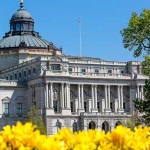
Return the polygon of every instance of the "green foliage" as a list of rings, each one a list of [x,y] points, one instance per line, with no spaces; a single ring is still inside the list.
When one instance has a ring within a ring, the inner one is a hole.
[[[134,57],[137,57],[141,55],[143,49],[144,50],[147,52],[149,52],[150,50],[150,10],[146,9],[144,9],[142,13],[138,16],[138,14],[134,12],[133,12],[128,24],[128,27],[123,29],[121,32],[123,39],[123,43],[125,48],[128,48],[131,52],[133,49],[134,53]]]
[[[141,123],[141,118],[139,117],[137,112],[136,112],[132,115],[133,116],[126,119],[128,120],[122,121],[122,125],[129,128],[133,131],[135,127],[143,123]]]
[[[135,106],[136,110],[137,108],[139,112],[143,114],[142,119],[143,119],[142,122],[143,122],[147,125],[150,125],[150,79],[149,79],[147,80],[146,80],[144,88],[144,100],[140,99],[138,99],[134,101]]]
[[[142,62],[142,69],[144,74],[148,76],[150,76],[150,56],[146,55],[144,58],[146,59]]]
[[[38,109],[34,106],[33,105],[30,109],[29,113],[28,114],[28,118],[27,116],[26,122],[31,122],[35,125],[36,125],[38,130],[39,130],[41,134],[46,134],[46,128],[41,116],[40,114],[39,116]]]

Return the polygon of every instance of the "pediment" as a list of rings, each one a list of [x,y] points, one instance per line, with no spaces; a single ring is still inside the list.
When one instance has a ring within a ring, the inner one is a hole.
[[[7,96],[8,97],[3,98],[2,101],[10,101],[11,98]]]
[[[60,57],[56,56],[54,56],[49,60],[54,62],[56,61],[57,62],[62,62],[63,61]]]

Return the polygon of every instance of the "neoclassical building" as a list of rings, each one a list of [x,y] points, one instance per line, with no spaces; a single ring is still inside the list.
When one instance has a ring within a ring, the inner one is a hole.
[[[24,10],[23,3],[21,0],[20,7],[12,16],[10,20],[10,29],[0,41],[0,128],[7,124],[15,124],[18,120],[23,121],[27,116],[29,109],[34,105],[36,106],[46,125],[47,130],[47,134],[51,135],[57,132],[59,128],[67,127],[72,129],[73,131],[93,129],[99,129],[107,131],[113,129],[124,120],[132,116],[134,112],[133,100],[137,98],[143,98],[143,86],[147,77],[142,74],[141,69],[141,63],[134,61],[124,62],[108,61],[97,58],[68,56],[63,54],[62,49],[55,46],[52,42],[48,42],[39,35],[39,33],[34,31],[34,20],[28,11]]]

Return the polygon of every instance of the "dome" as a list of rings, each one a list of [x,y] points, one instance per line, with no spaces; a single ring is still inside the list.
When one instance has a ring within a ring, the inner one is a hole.
[[[41,38],[31,35],[13,35],[15,36],[6,37],[1,40],[0,41],[0,49],[7,48],[11,48],[18,47],[24,45],[25,45],[25,47],[43,48],[47,48],[49,46],[53,44]]]
[[[11,20],[22,19],[32,19],[32,17],[29,12],[23,9],[19,9],[18,11],[17,9],[17,13],[16,11],[12,16]]]

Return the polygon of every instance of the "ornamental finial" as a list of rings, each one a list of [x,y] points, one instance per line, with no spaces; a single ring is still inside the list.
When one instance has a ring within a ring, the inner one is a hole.
[[[20,7],[22,10],[23,6],[23,0],[20,0]]]

